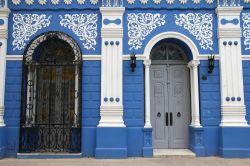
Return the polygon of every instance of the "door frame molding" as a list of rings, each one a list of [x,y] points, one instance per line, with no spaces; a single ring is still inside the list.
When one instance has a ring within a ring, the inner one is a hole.
[[[177,39],[183,42],[190,48],[192,54],[193,60],[189,61],[187,66],[190,70],[190,80],[191,102],[191,122],[190,126],[197,128],[198,128],[202,127],[200,123],[199,97],[198,68],[198,67],[200,63],[199,58],[198,60],[199,53],[197,48],[193,41],[186,36],[180,33],[176,32],[165,32],[157,35],[150,40],[145,48],[144,54],[145,58],[144,62],[145,70],[145,123],[144,128],[152,128],[150,114],[151,110],[150,109],[150,72],[151,60],[150,55],[151,51],[156,44],[160,41],[165,39],[172,38]]]

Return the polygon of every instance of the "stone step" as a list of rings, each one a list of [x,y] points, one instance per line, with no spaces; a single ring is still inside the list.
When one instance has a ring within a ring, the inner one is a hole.
[[[191,150],[187,149],[154,149],[154,155],[152,155],[156,158],[161,158],[174,156],[187,157],[195,157],[195,152],[194,154]]]

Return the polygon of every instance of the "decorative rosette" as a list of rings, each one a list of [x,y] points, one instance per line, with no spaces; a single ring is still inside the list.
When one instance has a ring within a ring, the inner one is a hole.
[[[38,0],[39,4],[44,5],[47,3],[47,0]]]
[[[161,0],[154,0],[152,1],[156,4],[160,4],[161,2]]]
[[[186,4],[187,2],[187,0],[179,0],[181,4]]]
[[[85,0],[77,0],[78,4],[82,5],[83,4],[85,3]]]
[[[12,0],[12,3],[15,5],[19,5],[21,1],[22,0]]]
[[[54,6],[55,5],[59,4],[59,0],[51,0],[51,2]]]
[[[205,1],[209,4],[211,4],[215,1],[213,0],[207,0]]]
[[[25,0],[26,4],[31,5],[34,3],[34,0]]]
[[[91,4],[96,5],[98,2],[98,0],[90,0]]]
[[[201,2],[201,0],[192,0],[194,4],[197,4]]]
[[[134,4],[135,0],[127,0],[128,4]]]
[[[173,4],[175,0],[167,0],[165,1],[169,4]]]
[[[143,5],[147,4],[148,0],[140,0],[141,4],[145,4]]]
[[[64,0],[64,2],[66,5],[70,5],[72,2],[72,0]]]

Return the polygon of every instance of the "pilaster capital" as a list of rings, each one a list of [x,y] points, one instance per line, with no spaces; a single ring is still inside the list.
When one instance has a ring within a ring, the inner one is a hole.
[[[149,68],[151,65],[151,60],[150,59],[146,59],[146,61],[145,59],[143,63],[145,67],[145,68]]]
[[[0,11],[0,18],[3,17],[7,18],[6,17],[8,18],[9,17],[10,9],[6,7],[2,7]]]
[[[199,66],[200,62],[199,60],[193,60],[188,63],[188,68],[191,68],[189,69],[193,68],[197,68]]]

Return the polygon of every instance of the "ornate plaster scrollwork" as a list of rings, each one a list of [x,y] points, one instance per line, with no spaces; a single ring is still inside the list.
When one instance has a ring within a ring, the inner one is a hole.
[[[44,5],[47,3],[47,0],[38,0],[39,4]]]
[[[98,0],[90,0],[91,4],[96,5],[98,2]]]
[[[175,20],[176,25],[180,26],[189,31],[189,33],[195,36],[196,40],[200,41],[200,44],[201,48],[206,50],[208,49],[212,50],[213,41],[212,38],[213,34],[212,30],[213,26],[212,24],[213,18],[212,14],[204,13],[206,14],[198,13],[189,13],[187,14],[178,14],[180,15],[175,14],[176,22]]]
[[[70,5],[72,2],[72,0],[64,0],[64,2],[66,5]]]
[[[12,0],[12,3],[15,5],[19,5],[21,2],[21,0]]]
[[[173,4],[175,0],[167,0],[165,1],[169,4]]]
[[[161,2],[161,0],[154,0],[152,1],[156,4],[160,4]]]
[[[134,4],[135,0],[127,0],[128,4]]]
[[[130,50],[134,49],[136,50],[142,47],[142,41],[145,40],[146,36],[147,36],[155,29],[160,26],[165,25],[165,16],[167,15],[162,15],[158,13],[154,14],[150,13],[130,13],[132,14],[128,14],[127,21],[128,19],[128,35],[129,39],[128,43],[130,47]]]
[[[245,50],[250,50],[250,13],[242,13],[243,29],[243,34],[244,40]]]
[[[54,6],[55,5],[59,4],[59,0],[51,0],[51,2]]]
[[[97,44],[96,40],[97,34],[97,14],[75,14],[69,15],[71,14],[67,14],[63,16],[60,15],[61,20],[60,22],[61,26],[65,27],[73,31],[83,42],[84,49],[85,48],[89,50],[95,50],[95,47],[93,47]]]
[[[186,4],[187,2],[187,0],[179,0],[181,4]]]
[[[26,4],[31,5],[34,3],[34,0],[25,0]]]
[[[77,0],[78,4],[82,5],[83,4],[85,3],[85,0]]]
[[[40,15],[36,14],[13,14],[13,33],[12,35],[14,39],[12,43],[13,46],[13,50],[17,50],[16,49],[20,50],[24,49],[26,45],[26,41],[29,41],[31,36],[35,34],[38,30],[46,27],[50,25],[50,20],[51,16],[48,17],[44,14]]]

